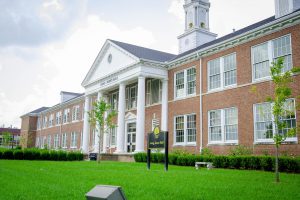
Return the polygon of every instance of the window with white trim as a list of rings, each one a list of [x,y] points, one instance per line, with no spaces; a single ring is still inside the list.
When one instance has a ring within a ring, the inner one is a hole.
[[[71,143],[70,147],[73,148],[77,148],[77,133],[75,132],[71,132]]]
[[[62,116],[61,111],[57,112],[56,113],[56,125],[60,125],[61,124],[61,120]]]
[[[41,148],[44,149],[46,147],[47,143],[46,144],[47,140],[47,138],[48,137],[44,136],[42,138]]]
[[[46,128],[47,126],[48,120],[47,116],[44,116],[43,121],[43,128]]]
[[[62,134],[61,147],[63,148],[67,148],[67,133],[63,133],[65,134]]]
[[[79,118],[80,109],[78,104],[77,106],[73,106],[72,111],[72,121],[76,121],[80,119]]]
[[[59,148],[59,134],[55,134],[54,139],[54,148],[57,149]]]
[[[110,146],[115,146],[116,144],[117,129],[116,127],[112,128],[110,130]]]
[[[68,123],[69,122],[70,114],[70,109],[69,108],[64,110],[63,123]]]
[[[160,103],[162,98],[162,84],[161,80],[157,79],[148,79],[146,83],[146,105],[150,105],[158,103]]]
[[[273,117],[272,110],[273,104],[269,102],[264,102],[266,103],[262,103],[256,104],[254,106],[254,115],[255,113],[254,119],[255,127],[254,134],[255,142],[274,142],[273,137],[276,132],[274,120],[274,115]],[[286,111],[284,117],[283,115],[281,120],[285,121],[286,127],[284,128],[285,129],[278,131],[282,133],[282,132],[286,133],[291,129],[296,127],[296,117],[295,100],[293,99],[289,99],[285,102],[284,106]],[[294,137],[289,137],[285,140],[287,141],[297,141],[297,136],[292,136]]]
[[[48,135],[47,138],[47,148],[50,149],[51,149],[51,135]]]
[[[180,98],[196,94],[196,69],[195,67],[191,67],[193,68],[186,69],[182,71],[175,73],[174,80],[175,78],[174,84],[175,98]]]
[[[270,67],[271,63],[277,60],[278,58],[283,57],[284,59],[284,65],[283,72],[285,72],[291,69],[292,69],[292,56],[291,37],[290,35],[287,35],[280,37],[252,47],[251,49],[252,59],[252,71],[253,81],[259,80],[262,79],[270,78]]]
[[[214,110],[209,111],[208,114],[209,142],[210,144],[217,143],[237,143],[238,141],[238,112],[237,108],[233,107],[234,108],[229,108]]]
[[[35,147],[37,147],[38,148],[40,144],[40,140],[38,136],[36,139],[36,142]]]
[[[38,130],[41,129],[41,118],[39,117],[37,121],[37,128]]]
[[[126,87],[126,92],[125,96],[126,102],[126,109],[128,110],[136,108],[137,104],[137,86],[136,84],[131,86]]]
[[[190,114],[188,115],[176,116],[175,119],[175,145],[181,145],[192,144],[196,144],[196,115],[194,114]]]
[[[114,92],[109,95],[109,100],[111,107],[111,109],[117,111],[118,109],[118,102],[119,92],[117,91],[115,92]]]
[[[221,89],[225,88],[226,87],[236,85],[237,80],[236,69],[236,53],[232,53],[234,54],[227,55],[207,62],[208,71],[208,90]]]
[[[54,118],[54,114],[51,114],[49,118],[49,127],[52,127],[53,126]]]

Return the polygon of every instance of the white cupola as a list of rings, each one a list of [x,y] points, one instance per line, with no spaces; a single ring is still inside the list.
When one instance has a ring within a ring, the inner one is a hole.
[[[280,18],[281,17],[289,14],[299,9],[300,9],[300,0],[275,0],[275,16],[276,18]]]
[[[203,44],[211,41],[215,39],[216,39],[217,35],[209,31],[209,11],[210,5],[209,0],[185,0],[185,3],[183,7],[184,8],[185,16],[185,30],[184,34],[183,34],[178,37],[179,43],[179,53],[182,53],[189,50],[197,47]]]

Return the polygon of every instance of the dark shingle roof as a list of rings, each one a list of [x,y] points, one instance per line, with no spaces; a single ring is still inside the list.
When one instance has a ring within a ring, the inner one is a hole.
[[[212,41],[199,46],[195,48],[178,55],[171,60],[174,60],[183,57],[189,54],[194,52],[205,48],[227,40],[242,34],[247,32],[264,25],[269,23],[273,21],[275,21],[275,16],[273,16],[268,18],[251,25],[224,36]]]
[[[14,128],[0,128],[0,134],[2,134],[4,132],[8,132],[13,134],[14,135],[20,135],[20,129]]]
[[[37,114],[49,108],[50,107],[43,107],[39,108],[35,110],[28,113],[29,114]]]
[[[164,62],[170,60],[176,56],[176,55],[164,52],[151,49],[134,45],[117,41],[109,39],[109,40],[132,54],[141,59],[145,59],[160,62]]]

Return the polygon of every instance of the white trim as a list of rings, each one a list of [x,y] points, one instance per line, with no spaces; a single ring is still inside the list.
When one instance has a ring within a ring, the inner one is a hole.
[[[196,146],[197,144],[197,114],[195,113],[191,113],[187,114],[177,115],[173,116],[173,138],[174,138],[173,142],[173,146]],[[188,142],[187,124],[187,116],[192,116],[190,115],[195,115],[196,118],[195,123],[196,123],[195,128],[196,133],[195,134],[195,142]],[[176,142],[176,118],[179,117],[183,117],[183,124],[184,122],[183,133],[184,141],[182,142]]]
[[[195,96],[198,93],[196,92],[197,90],[196,84],[197,80],[197,70],[196,66],[192,66],[187,68],[174,72],[174,84],[173,88],[174,92],[174,96],[173,99],[175,100],[186,99],[186,98]],[[195,80],[195,92],[192,94],[187,94],[187,88],[188,90],[187,85],[188,85],[187,82],[187,72],[189,69],[193,69],[193,67],[196,71],[195,76],[196,77]],[[180,73],[182,73],[183,71],[184,77],[184,83],[183,83],[184,85],[183,90],[184,92],[182,96],[178,97],[177,96],[176,79],[176,75]]]

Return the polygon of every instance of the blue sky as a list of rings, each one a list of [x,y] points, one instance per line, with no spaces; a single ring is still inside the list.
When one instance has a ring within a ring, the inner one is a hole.
[[[21,127],[19,116],[42,106],[51,106],[59,102],[59,91],[84,92],[81,83],[99,51],[107,38],[118,40],[177,54],[178,48],[177,36],[183,33],[184,26],[183,9],[183,0],[42,0],[0,0],[0,125]],[[234,27],[237,30],[258,21],[274,15],[274,0],[253,0],[249,1],[233,0],[210,0],[211,4],[210,15],[210,30],[221,36],[230,33]]]

